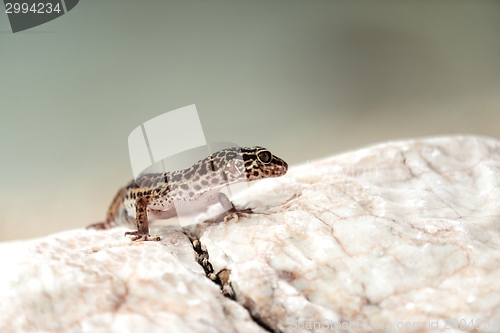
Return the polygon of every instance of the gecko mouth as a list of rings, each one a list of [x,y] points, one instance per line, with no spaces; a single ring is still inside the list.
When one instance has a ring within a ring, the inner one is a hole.
[[[284,175],[285,175],[288,169],[288,167],[289,166],[285,165],[281,167],[277,167],[274,172],[274,176],[277,177]]]
[[[283,160],[276,157],[275,158],[276,160],[274,164],[275,164],[275,167],[273,169],[273,175],[277,177],[284,175],[288,170],[288,164]]]
[[[277,164],[272,167],[268,168],[266,168],[261,172],[267,177],[279,177],[285,175],[288,169],[288,166],[284,161],[283,164]]]

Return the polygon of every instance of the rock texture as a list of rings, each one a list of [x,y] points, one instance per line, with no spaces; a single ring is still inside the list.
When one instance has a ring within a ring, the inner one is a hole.
[[[177,228],[169,228],[157,231],[164,240],[160,242],[132,243],[123,237],[124,229],[119,228],[108,232],[76,231],[50,236],[44,239],[0,247],[1,258],[15,257],[19,260],[10,261],[7,268],[4,264],[0,292],[0,332],[214,332],[265,332],[261,327],[254,323],[244,308],[231,300],[223,297],[218,286],[205,277],[205,273],[195,259],[195,254],[188,238]]]
[[[0,245],[2,272],[0,276],[0,331],[5,332],[266,332],[296,332],[300,330],[319,332],[500,332],[500,142],[493,139],[461,136],[386,143],[292,168],[285,177],[261,181],[235,200],[236,206],[253,207],[258,213],[248,218],[216,224],[200,224],[187,227],[161,227],[152,231],[163,237],[161,242],[132,243],[123,237],[124,228],[101,232],[78,230],[34,240]],[[202,256],[195,252],[188,236],[201,245]],[[219,286],[205,276],[213,271],[211,278],[222,285],[225,293],[235,300],[223,296]]]

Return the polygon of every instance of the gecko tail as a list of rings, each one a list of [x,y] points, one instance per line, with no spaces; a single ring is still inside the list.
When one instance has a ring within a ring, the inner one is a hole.
[[[101,230],[113,228],[120,224],[134,224],[129,217],[124,206],[124,202],[125,196],[127,189],[122,187],[115,196],[107,212],[105,222],[101,222],[89,225],[86,229],[96,229]]]
[[[113,222],[110,223],[106,222],[99,222],[87,226],[86,229],[90,229],[103,230],[112,228],[116,226],[117,225]]]
[[[109,223],[114,222],[115,224],[120,222],[120,218],[122,214],[123,214],[125,210],[124,205],[125,195],[127,191],[126,187],[122,187],[115,196],[111,204],[108,209],[106,216],[106,222],[104,223]]]

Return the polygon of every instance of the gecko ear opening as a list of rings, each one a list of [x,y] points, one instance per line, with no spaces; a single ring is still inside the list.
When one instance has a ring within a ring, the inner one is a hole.
[[[262,162],[264,164],[268,164],[270,163],[272,159],[272,155],[269,151],[265,150],[264,150],[257,153],[257,157],[261,163]]]
[[[238,169],[234,162],[231,162],[227,164],[228,172],[234,176],[240,175],[241,173],[240,169],[239,171]]]

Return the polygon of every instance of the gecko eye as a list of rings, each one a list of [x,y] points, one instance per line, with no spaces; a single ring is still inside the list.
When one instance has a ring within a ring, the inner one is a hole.
[[[257,153],[257,156],[258,160],[264,164],[266,164],[270,163],[272,158],[272,154],[268,151],[264,150]]]

